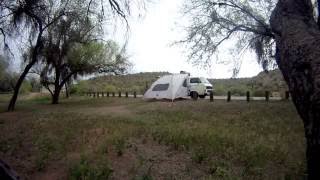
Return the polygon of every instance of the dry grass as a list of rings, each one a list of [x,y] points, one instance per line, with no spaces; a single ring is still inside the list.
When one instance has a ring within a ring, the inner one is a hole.
[[[49,105],[49,99],[45,97],[20,101],[17,112],[0,114],[0,156],[8,162],[24,177],[31,179],[140,179],[303,179],[305,170],[303,126],[291,102],[234,102],[216,101],[212,103],[205,101],[180,101],[175,103],[165,102],[145,102],[139,99],[116,98],[92,99],[84,97],[74,97],[68,100],[63,100],[60,105]],[[0,100],[0,107],[5,105]]]

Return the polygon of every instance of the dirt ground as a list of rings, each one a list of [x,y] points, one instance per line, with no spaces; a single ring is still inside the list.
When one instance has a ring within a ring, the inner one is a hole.
[[[207,175],[207,169],[193,162],[190,154],[182,151],[177,151],[168,146],[157,143],[150,137],[145,137],[141,139],[133,138],[128,139],[123,153],[120,157],[113,147],[108,147],[107,152],[105,155],[111,167],[113,172],[110,179],[121,180],[138,179],[151,177],[154,179],[198,179]],[[1,151],[0,154],[1,159],[10,164],[15,171],[24,179],[43,180],[50,180],[69,179],[68,173],[70,168],[69,164],[80,160],[82,152],[74,149],[69,152],[62,158],[59,157],[50,159],[47,163],[45,168],[39,171],[35,165],[36,157],[36,153],[32,136],[33,132],[30,128],[35,117],[31,109],[21,109],[15,112],[5,113],[1,113],[0,118],[1,130],[2,128],[1,136],[6,136],[6,139],[17,141],[16,147],[5,152]],[[68,110],[70,112],[76,112],[87,116],[99,114],[99,116],[106,116],[111,113],[114,116],[124,116],[131,115],[136,112],[130,110],[124,105],[116,105],[114,106],[88,107],[80,107]],[[85,135],[88,140],[86,153],[97,153],[101,136],[108,136],[108,130],[101,128],[96,128],[86,131]],[[33,105],[33,108],[40,108],[45,111],[51,111],[53,114],[62,109],[51,108],[50,105]],[[160,106],[172,106],[170,103],[160,102]]]
[[[0,158],[9,164],[23,179],[48,180],[73,179],[113,179],[117,180],[146,179],[246,179],[300,179],[304,176],[305,166],[303,128],[302,124],[290,102],[252,102],[254,103],[216,101],[212,103],[206,100],[195,101],[161,102],[146,102],[138,99],[128,98],[101,98],[97,99],[82,97],[76,97],[68,100],[64,100],[58,105],[50,105],[50,99],[37,99],[27,98],[19,103],[15,112],[6,112],[0,113]],[[0,107],[5,107],[5,102],[0,101]]]

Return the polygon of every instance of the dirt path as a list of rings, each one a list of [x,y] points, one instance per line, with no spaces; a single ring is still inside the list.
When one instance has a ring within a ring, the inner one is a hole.
[[[83,108],[83,110],[79,109],[80,110],[75,110],[77,111],[87,115],[89,114],[96,115],[108,115],[112,114],[113,115],[122,115],[120,116],[126,115],[130,115],[132,112],[124,105],[119,105],[117,106],[106,106],[90,108]]]
[[[201,179],[207,175],[204,168],[193,162],[189,154],[179,151],[174,150],[167,146],[161,145],[151,140],[147,140],[145,139],[139,140],[136,139],[129,142],[129,148],[125,152],[123,156],[119,157],[112,153],[109,154],[107,158],[111,160],[114,171],[112,175],[112,179],[120,180],[124,179],[125,180],[127,179],[152,177],[154,179]]]

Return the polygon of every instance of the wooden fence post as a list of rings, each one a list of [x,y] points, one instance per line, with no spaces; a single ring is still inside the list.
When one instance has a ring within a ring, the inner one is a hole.
[[[99,98],[99,92],[97,92],[97,98]]]
[[[270,95],[269,91],[266,91],[265,94],[265,99],[268,103],[269,99],[269,95]]]
[[[250,92],[248,90],[246,93],[246,98],[247,102],[250,102]]]
[[[128,98],[128,92],[125,93],[126,98]]]
[[[104,97],[104,92],[102,92],[102,97]]]
[[[134,98],[136,98],[136,92],[134,92]]]
[[[210,92],[210,102],[213,102],[214,100],[213,96],[213,92]]]
[[[227,96],[227,102],[230,102],[231,100],[231,93],[232,92],[228,91]]]
[[[119,90],[118,97],[121,97],[121,92]]]
[[[289,91],[286,91],[285,94],[285,100],[289,100],[290,96],[290,95]]]
[[[111,96],[110,95],[108,91],[107,93],[107,97]]]

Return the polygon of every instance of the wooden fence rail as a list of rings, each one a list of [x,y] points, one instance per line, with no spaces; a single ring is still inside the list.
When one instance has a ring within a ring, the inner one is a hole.
[[[85,92],[87,93],[83,93],[87,96],[96,98],[105,97],[110,97],[110,94],[113,98],[114,96],[115,98],[116,94],[115,92]],[[127,99],[130,95],[130,93],[129,92],[125,92],[125,96]],[[137,98],[137,93],[135,92],[133,92],[132,96],[135,98]],[[119,91],[117,96],[120,97],[122,97],[122,92]]]
[[[257,97],[252,97],[250,91],[247,91],[244,97],[243,96],[239,98],[238,96],[232,96],[232,94],[229,90],[226,95],[226,101],[229,102],[233,99],[231,98],[234,97],[234,100],[245,100],[248,102],[250,102],[252,100],[257,100]],[[116,93],[114,92],[85,92],[87,93],[83,93],[87,96],[95,98],[106,97],[116,97]],[[259,100],[263,100],[263,99],[267,102],[271,101],[270,100],[270,91],[265,91],[265,97],[259,97],[258,101]],[[128,92],[123,93],[126,94],[123,96],[127,98],[130,97],[137,98],[137,92],[130,93]],[[285,91],[284,96],[285,94],[284,98],[275,99],[278,100],[288,100],[290,99],[290,95],[289,91]],[[218,99],[218,97],[224,97],[222,96],[214,96],[214,92],[212,92],[209,94],[209,98],[210,102],[213,102],[215,98]],[[122,97],[122,93],[123,92],[119,91],[117,96],[120,98]]]

